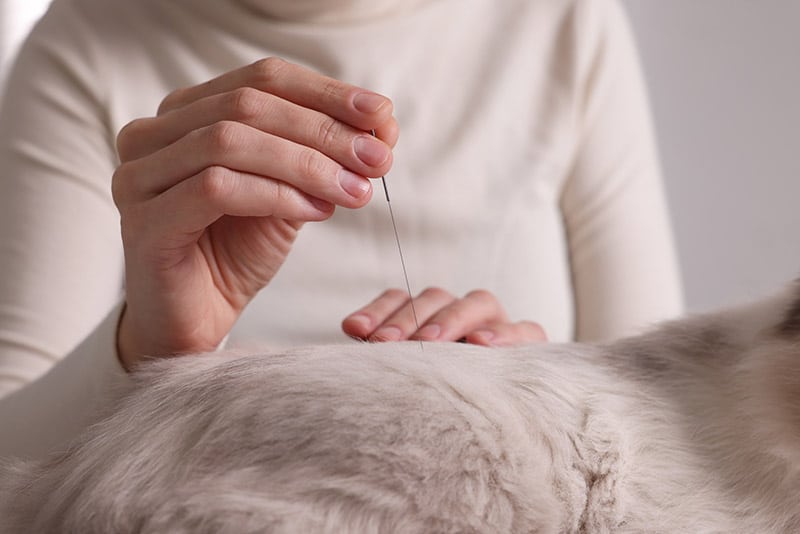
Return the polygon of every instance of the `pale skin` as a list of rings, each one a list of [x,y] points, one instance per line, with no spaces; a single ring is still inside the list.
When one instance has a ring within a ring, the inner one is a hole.
[[[126,304],[118,329],[119,358],[128,369],[144,358],[215,350],[249,302],[277,273],[303,223],[326,221],[337,207],[359,209],[370,200],[373,190],[370,180],[389,172],[399,130],[389,98],[324,76],[273,57],[230,72],[208,82],[171,93],[162,102],[155,117],[134,120],[120,131],[117,142],[121,163],[113,176],[112,190],[121,218],[126,270]],[[429,288],[414,299],[421,327],[416,329],[407,293],[392,288],[342,321],[345,334],[370,341],[417,339],[436,341],[464,341],[486,345],[509,345],[544,340],[544,332],[535,322],[511,322],[496,297],[485,291],[472,291],[460,299],[439,288]]]

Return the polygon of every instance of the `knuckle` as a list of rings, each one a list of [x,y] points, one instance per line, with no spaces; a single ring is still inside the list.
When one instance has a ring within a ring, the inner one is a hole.
[[[429,287],[424,289],[420,295],[420,297],[425,297],[440,300],[452,299],[452,294],[445,290],[439,287]]]
[[[217,203],[229,195],[233,181],[231,180],[230,171],[223,167],[217,166],[213,166],[204,170],[196,177],[197,194],[206,201],[213,204]]]
[[[321,92],[324,97],[329,98],[333,100],[338,100],[343,97],[342,90],[342,83],[337,80],[333,79],[325,79],[322,83],[320,87]]]
[[[319,122],[317,130],[317,137],[319,144],[319,146],[329,148],[334,146],[337,139],[341,132],[340,124],[334,118],[326,117]]]
[[[327,175],[329,175],[327,162],[323,156],[317,151],[309,149],[304,149],[299,152],[297,158],[297,166],[300,173],[305,177],[317,182],[324,180]]]
[[[273,201],[276,206],[288,206],[297,203],[297,197],[294,189],[290,186],[282,182],[277,182],[272,190],[272,195]]]
[[[246,121],[257,117],[263,113],[264,108],[263,93],[251,87],[242,87],[231,92],[228,96],[229,100],[228,104],[235,119]]]
[[[230,151],[236,146],[240,138],[239,124],[233,121],[219,121],[205,128],[204,133],[206,137],[207,148],[210,153],[215,154],[225,153]]]
[[[280,58],[276,57],[269,57],[257,61],[251,65],[257,81],[259,85],[269,86],[276,79],[280,77],[283,70],[288,64],[287,62]]]

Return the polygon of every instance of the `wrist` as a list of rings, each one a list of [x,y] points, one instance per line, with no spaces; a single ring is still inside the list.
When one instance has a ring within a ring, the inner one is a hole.
[[[126,302],[123,306],[117,326],[116,339],[116,351],[118,360],[125,371],[130,372],[134,370],[139,363],[146,359],[215,351],[223,347],[227,341],[227,334],[221,337],[217,337],[185,340],[181,343],[175,343],[173,339],[171,343],[161,345],[151,342],[158,336],[150,335],[142,336],[139,332],[151,332],[147,327],[137,328],[136,322]],[[150,343],[143,345],[140,340],[144,340]]]

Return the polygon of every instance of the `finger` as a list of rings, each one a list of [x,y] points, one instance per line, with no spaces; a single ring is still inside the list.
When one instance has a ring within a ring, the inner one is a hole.
[[[483,325],[507,321],[507,317],[501,305],[494,295],[484,290],[476,290],[467,294],[464,298],[453,301],[450,305],[442,309],[425,321],[420,330],[413,335],[411,339],[420,339],[424,341],[455,341]]]
[[[251,87],[277,96],[306,108],[316,110],[364,131],[375,129],[380,138],[387,140],[385,124],[393,114],[393,105],[389,99],[381,95],[320,74],[300,66],[273,57],[261,60],[249,65],[222,75],[202,84],[174,91],[163,100],[158,111],[159,115],[186,105],[208,96],[229,92],[242,87]]]
[[[186,178],[200,173],[209,167],[223,167],[245,173],[278,179],[314,197],[350,208],[361,207],[370,199],[372,188],[369,180],[348,170],[317,151],[236,122],[221,122],[194,132],[151,156],[122,164],[116,171],[112,181],[112,187],[115,197],[142,201],[162,193]]]
[[[393,288],[387,290],[378,297],[368,304],[345,318],[342,323],[342,329],[346,334],[359,339],[367,339],[387,318],[396,313],[410,300],[408,293],[402,290]]]
[[[174,143],[191,132],[223,121],[235,121],[309,147],[324,153],[342,165],[362,175],[375,177],[385,174],[388,170],[386,164],[391,155],[391,147],[378,139],[320,112],[304,108],[281,98],[249,87],[243,87],[230,92],[206,97],[154,118],[138,119],[126,125],[117,136],[117,147],[122,161],[128,161],[142,157]],[[391,117],[392,128],[396,139],[397,126],[395,118]]]
[[[418,329],[417,321],[421,326],[439,310],[450,305],[456,300],[454,296],[440,288],[428,288],[413,300],[413,306],[410,300],[381,322],[377,329],[369,336],[368,341],[395,341],[409,339]]]
[[[204,230],[224,215],[247,217],[275,217],[296,221],[321,221],[331,216],[335,207],[329,203],[308,196],[282,182],[235,171],[221,167],[212,167],[184,181],[160,195],[142,204],[120,209],[122,216],[128,219],[123,226],[126,232],[138,233],[143,246],[157,249],[165,246],[177,250],[193,243]]]
[[[472,332],[468,333],[464,336],[466,342],[473,344],[487,346],[512,346],[547,341],[547,336],[542,326],[537,323],[528,321],[522,321],[515,323],[497,323],[485,326]]]

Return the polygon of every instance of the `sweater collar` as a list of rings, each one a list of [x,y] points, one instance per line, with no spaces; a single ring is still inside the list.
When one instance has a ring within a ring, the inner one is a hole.
[[[336,24],[360,22],[374,20],[410,11],[433,0],[236,0],[241,4],[256,13],[275,19],[296,22],[301,22],[325,24]]]

